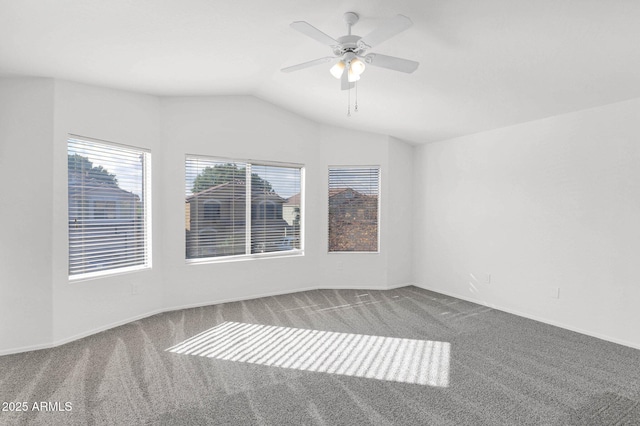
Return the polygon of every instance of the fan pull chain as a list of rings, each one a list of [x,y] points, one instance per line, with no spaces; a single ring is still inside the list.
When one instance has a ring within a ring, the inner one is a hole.
[[[354,112],[358,113],[358,84],[356,80],[355,87],[355,103]]]
[[[349,88],[348,91],[348,107],[347,116],[350,117],[351,117],[351,95],[351,88]]]

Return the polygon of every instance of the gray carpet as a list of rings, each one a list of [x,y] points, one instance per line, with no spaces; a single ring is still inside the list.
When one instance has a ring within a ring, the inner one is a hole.
[[[325,425],[407,424],[449,425],[640,425],[640,351],[632,349],[414,287],[406,287],[390,291],[334,290],[311,291],[159,314],[55,348],[0,357],[0,409],[0,424],[104,425],[200,425],[204,424]],[[19,412],[8,402],[27,402],[26,412]]]

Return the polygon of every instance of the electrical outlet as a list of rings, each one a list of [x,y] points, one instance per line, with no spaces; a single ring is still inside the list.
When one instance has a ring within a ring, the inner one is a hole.
[[[490,284],[491,282],[491,274],[487,273],[485,275],[485,284]]]
[[[140,285],[137,283],[131,283],[131,293],[132,295],[136,295],[140,294]]]
[[[551,287],[550,290],[550,297],[555,299],[559,299],[560,297],[560,288],[558,287]]]
[[[336,265],[336,269],[339,271],[342,271],[344,268],[343,261],[338,261]]]

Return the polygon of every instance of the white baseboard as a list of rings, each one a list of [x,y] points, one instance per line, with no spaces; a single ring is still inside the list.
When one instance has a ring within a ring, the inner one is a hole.
[[[16,348],[0,350],[0,356],[15,354],[37,350],[47,349],[63,345],[98,333],[158,314],[166,312],[170,312],[185,309],[197,308],[207,306],[275,296],[287,294],[292,294],[306,291],[332,289],[342,290],[337,288],[319,287],[309,287],[292,290],[282,290],[233,298],[223,299],[176,306],[153,310],[136,316],[121,320],[61,339],[56,340],[51,343],[33,345]],[[380,286],[361,286],[349,287],[349,289],[370,290],[389,290],[406,286],[413,284],[398,284],[400,285]]]
[[[235,298],[223,299],[205,302],[200,302],[193,304],[182,305],[165,309],[160,312],[168,312],[201,307],[219,304],[236,302],[241,301],[289,294],[293,294],[307,291],[322,290],[346,290],[350,289],[361,290],[390,290],[412,285],[412,283],[385,286],[368,286],[364,285],[360,286],[351,286],[343,288],[335,287],[327,287],[321,286],[300,288],[293,290],[284,290],[258,294]]]
[[[430,291],[456,298],[477,304],[501,311],[554,326],[610,342],[618,344],[636,349],[640,349],[640,344],[589,331],[576,327],[533,315],[508,308],[506,308],[468,297],[450,292],[428,287],[428,286],[417,284],[412,284],[418,287]]]
[[[221,299],[213,301],[203,302],[172,307],[167,308],[162,310],[162,312],[170,312],[185,309],[189,309],[220,304],[236,302],[247,300],[256,299],[281,295],[297,293],[307,291],[318,290],[318,287],[308,287],[292,290],[283,290],[239,297],[235,298]]]
[[[377,290],[382,291],[387,290],[391,290],[408,286],[413,285],[413,283],[404,283],[402,284],[396,284],[376,286],[364,285],[351,285],[344,287],[319,287],[315,289],[322,290]]]
[[[34,345],[26,346],[16,348],[0,350],[0,356],[16,354],[26,352],[50,348],[54,346],[50,344],[38,344]]]
[[[412,283],[404,283],[400,284],[393,284],[388,286],[387,289],[390,290],[396,289],[409,286],[413,286],[416,284]]]

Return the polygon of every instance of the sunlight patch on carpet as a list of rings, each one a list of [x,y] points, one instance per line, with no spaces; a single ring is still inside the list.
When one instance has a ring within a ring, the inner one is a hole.
[[[449,386],[450,342],[396,338],[265,325],[234,322],[225,322],[167,349],[168,352],[277,367],[423,385],[445,387]]]

